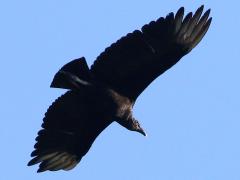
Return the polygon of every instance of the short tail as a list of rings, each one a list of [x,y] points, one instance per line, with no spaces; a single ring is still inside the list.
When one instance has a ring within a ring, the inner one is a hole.
[[[87,86],[91,85],[91,75],[88,66],[84,57],[81,58],[77,59],[76,59],[68,63],[61,68],[55,75],[50,87],[56,88],[71,89],[78,89],[83,86]]]

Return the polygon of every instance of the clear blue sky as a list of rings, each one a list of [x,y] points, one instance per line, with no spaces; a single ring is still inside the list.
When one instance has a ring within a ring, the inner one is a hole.
[[[240,180],[240,87],[239,83],[240,75],[240,33],[239,1],[192,1],[188,0],[170,1],[149,0],[145,1],[134,0],[108,1],[104,0],[83,2],[75,0],[70,1],[52,0],[31,1],[23,0],[0,1],[0,76],[1,86],[0,95],[1,117],[0,136],[1,180],[31,179],[38,180],[56,179],[61,180],[87,179],[122,180],[159,180]],[[52,101],[65,91],[48,87],[54,75],[60,67],[72,59],[85,56],[90,66],[94,60],[107,46],[122,36],[157,18],[177,9],[181,6],[185,6],[187,11],[194,11],[202,4],[212,9],[213,23],[204,39],[190,54],[185,57],[175,66],[155,81],[149,87],[139,98],[134,109],[134,114],[141,122],[148,134],[147,138],[127,130],[114,123],[99,136],[88,153],[74,170],[67,172],[61,171],[36,174],[37,166],[31,167],[26,166],[35,142],[35,138],[42,122],[43,115]]]

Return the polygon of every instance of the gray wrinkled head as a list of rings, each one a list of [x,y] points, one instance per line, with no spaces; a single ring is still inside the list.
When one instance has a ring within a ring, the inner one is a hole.
[[[138,132],[145,136],[147,136],[147,135],[144,130],[141,126],[139,122],[135,119],[133,119],[132,122],[132,126],[131,130],[134,131]]]

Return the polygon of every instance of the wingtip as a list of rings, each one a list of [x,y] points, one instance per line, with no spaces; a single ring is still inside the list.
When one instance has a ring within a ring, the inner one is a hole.
[[[202,9],[203,11],[204,8],[204,4],[203,4],[197,9]]]
[[[31,161],[30,160],[27,164],[27,166],[32,166],[33,165]]]
[[[212,21],[212,17],[210,17],[208,21],[209,21],[210,24]]]
[[[209,27],[212,21],[212,17],[210,17],[206,23],[207,26]]]
[[[179,8],[175,16],[175,18],[181,14],[183,15],[185,10],[183,6]]]
[[[31,166],[35,164],[36,164],[36,157],[32,159],[27,163],[27,166]]]
[[[180,7],[178,11],[184,11],[184,7],[182,7],[184,6]]]
[[[46,170],[39,168],[37,171],[37,173],[40,173],[46,171]]]
[[[193,14],[194,13],[190,12],[185,16],[185,19],[191,18]]]
[[[55,88],[55,85],[53,81],[50,85],[50,88]]]
[[[36,156],[36,150],[35,150],[29,155],[32,157]]]
[[[210,14],[211,10],[211,8],[210,8],[204,13],[206,14]]]
[[[204,5],[202,5],[196,10],[195,14],[202,14],[202,13],[204,9]]]
[[[203,19],[205,22],[207,20],[210,14],[211,10],[210,7],[204,14],[201,19]]]

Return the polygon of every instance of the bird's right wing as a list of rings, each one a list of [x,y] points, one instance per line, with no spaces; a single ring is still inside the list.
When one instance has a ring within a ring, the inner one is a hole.
[[[62,169],[67,170],[74,168],[81,159],[88,151],[96,138],[111,122],[108,121],[100,117],[98,113],[91,113],[93,112],[88,101],[85,100],[86,96],[80,92],[72,91],[68,91],[63,95],[56,100],[49,108],[44,117],[42,127],[43,129],[39,131],[36,140],[37,142],[34,147],[35,149],[31,155],[33,158],[28,164],[29,166],[35,164],[40,163],[39,167],[38,172],[42,172],[47,170],[54,171]]]
[[[120,39],[115,43],[114,43],[98,56],[91,68],[91,72],[96,80],[105,84],[119,93],[134,101],[149,84],[156,78],[179,61],[182,57],[193,49],[201,40],[209,28],[211,21],[209,17],[210,10],[207,10],[202,16],[203,9],[202,5],[196,12],[195,14],[189,13],[184,17],[184,7],[180,8],[176,14],[172,13],[165,17],[166,18],[160,17],[157,21],[153,21],[141,28],[141,31],[137,30]]]

